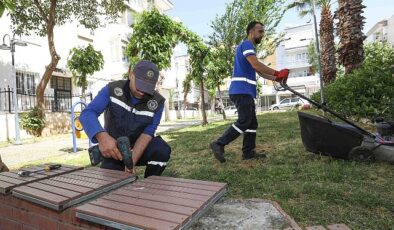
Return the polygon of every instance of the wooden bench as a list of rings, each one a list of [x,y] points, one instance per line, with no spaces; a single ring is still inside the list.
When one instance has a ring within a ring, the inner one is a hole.
[[[9,194],[12,189],[16,187],[21,186],[26,184],[44,179],[49,178],[60,175],[83,169],[83,167],[79,167],[67,165],[62,165],[61,168],[50,171],[41,171],[32,173],[27,177],[22,177],[18,175],[18,171],[4,172],[0,173],[0,194]],[[38,165],[40,166],[30,167],[22,170],[32,172],[39,170],[44,170],[44,165]]]
[[[115,190],[98,199],[86,203],[76,208],[76,215],[78,218],[118,229],[177,229],[189,227],[215,203],[219,199],[225,194],[228,186],[224,183],[220,183],[204,181],[166,177],[151,176],[145,179]]]
[[[212,205],[225,194],[227,186],[223,183],[155,176],[138,181],[128,173],[120,171],[102,169],[95,167],[85,169],[64,165],[59,169],[48,172],[44,171],[33,173],[28,177],[19,177],[16,172],[8,172],[0,173],[0,229],[22,229],[27,228],[32,230],[53,229],[107,229],[108,226],[123,229],[153,228],[160,229],[176,229],[188,227],[202,215]],[[44,166],[37,166],[25,170],[34,171],[40,169]]]
[[[61,211],[69,207],[82,202],[98,196],[106,192],[110,191],[135,180],[135,177],[130,176],[130,174],[120,171],[104,169],[93,167],[86,169],[77,171],[38,181],[17,187],[12,189],[12,195],[55,210]]]

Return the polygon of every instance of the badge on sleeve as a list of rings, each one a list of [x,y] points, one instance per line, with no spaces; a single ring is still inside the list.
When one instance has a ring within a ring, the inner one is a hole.
[[[153,100],[149,100],[147,103],[148,109],[152,111],[156,110],[158,106],[158,102],[157,101],[152,99]]]
[[[115,95],[120,97],[121,96],[123,95],[123,91],[122,88],[118,87],[114,88],[114,93]]]

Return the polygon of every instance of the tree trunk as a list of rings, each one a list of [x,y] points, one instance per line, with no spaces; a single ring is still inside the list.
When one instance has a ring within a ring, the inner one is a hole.
[[[51,1],[50,13],[49,11],[49,16],[46,22],[47,24],[47,33],[48,45],[51,57],[51,61],[49,65],[47,66],[43,76],[38,85],[36,93],[37,105],[38,108],[41,113],[41,116],[43,119],[44,115],[45,108],[44,99],[44,95],[45,89],[52,76],[53,71],[55,70],[60,59],[60,57],[57,53],[55,48],[54,39],[54,28],[56,21],[55,22],[55,17],[56,1],[52,2]],[[42,16],[45,18],[45,15]]]
[[[222,111],[223,119],[226,120],[226,116],[224,106],[222,97],[221,92],[219,84],[217,87],[219,96],[219,99],[220,107]]]
[[[164,119],[165,121],[169,121],[169,105],[168,100],[165,100],[164,105],[164,115],[165,115]],[[162,92],[162,85],[164,80],[164,76],[160,70],[159,77],[157,85],[157,90],[160,92]]]
[[[200,109],[201,107],[202,117],[202,125],[204,125],[208,124],[206,112],[205,108],[205,104],[204,87],[204,82],[202,78],[201,77],[200,83],[200,87],[201,101],[201,105]]]
[[[362,0],[339,0],[338,3],[339,6],[335,16],[338,20],[337,27],[337,33],[340,38],[340,47],[338,50],[339,58],[338,56],[339,61],[345,68],[345,73],[350,73],[360,65],[361,65],[364,59],[364,55],[363,42],[366,36],[362,32],[364,25],[364,20],[366,18],[362,16],[364,5],[362,5]]]
[[[320,42],[321,52],[322,73],[324,82],[326,85],[331,83],[335,81],[336,75],[336,70],[337,72],[336,66],[335,49],[334,36],[333,19],[329,7],[322,7],[320,26],[320,34],[321,38]]]

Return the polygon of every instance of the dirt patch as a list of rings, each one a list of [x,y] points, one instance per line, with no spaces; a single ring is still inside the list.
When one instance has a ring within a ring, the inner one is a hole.
[[[222,200],[217,203],[190,228],[195,230],[200,229],[268,229],[272,230],[277,229],[283,229],[288,228],[299,229],[299,226],[281,209],[277,203],[265,200],[260,200],[255,199],[251,200]]]

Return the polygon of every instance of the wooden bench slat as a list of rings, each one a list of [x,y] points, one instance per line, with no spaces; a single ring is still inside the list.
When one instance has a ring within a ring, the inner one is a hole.
[[[177,224],[172,223],[160,220],[149,218],[133,214],[106,208],[89,204],[84,204],[84,205],[77,207],[75,211],[82,213],[95,216],[127,225],[139,228],[146,229],[160,229],[164,230],[171,229],[175,229],[177,226]]]
[[[112,209],[118,210],[133,214],[142,216],[161,220],[174,223],[179,224],[183,223],[188,217],[187,215],[183,215],[171,212],[168,212],[150,208],[141,206],[138,206],[131,204],[121,202],[124,200],[115,201],[111,200],[98,199],[89,203],[95,205],[107,208]]]
[[[166,181],[172,181],[189,183],[196,184],[212,186],[218,187],[222,187],[226,186],[226,183],[216,182],[199,180],[180,178],[171,177],[161,176],[150,176],[149,179],[161,180],[161,181],[165,180]]]
[[[13,189],[13,193],[15,190],[15,192],[33,197],[33,198],[37,198],[45,201],[51,203],[61,204],[70,199],[67,197],[55,194],[45,191],[30,187],[29,187],[25,185],[23,186],[17,187]]]
[[[27,181],[22,179],[17,178],[13,178],[5,176],[4,176],[0,174],[0,181],[3,181],[8,183],[17,184],[25,183]]]
[[[74,176],[78,176],[87,178],[96,179],[103,181],[110,182],[108,183],[114,182],[120,179],[120,178],[111,177],[107,175],[94,174],[89,172],[90,173],[83,173],[77,172],[72,174]]]
[[[173,181],[165,180],[161,181],[163,180],[154,179],[149,177],[144,179],[144,182],[148,182],[150,183],[163,185],[174,186],[190,188],[193,188],[202,190],[215,191],[215,192],[222,187],[208,185],[204,185],[194,184],[190,183]]]
[[[125,176],[121,177],[120,175],[111,174],[106,172],[98,171],[85,170],[82,170],[77,172],[76,171],[75,175],[91,177],[92,178],[96,178],[98,179],[102,178],[109,181],[114,181],[118,180],[122,178],[125,178]]]
[[[188,215],[192,215],[195,211],[195,209],[193,208],[188,207],[180,205],[173,204],[160,202],[158,201],[145,200],[127,196],[129,197],[114,194],[110,193],[103,197],[102,198],[106,200],[111,200],[116,201],[121,200],[125,203],[152,208],[160,210],[172,212],[180,214]]]
[[[149,194],[144,192],[134,191],[132,191],[127,188],[124,187],[119,189],[112,192],[114,194],[122,195],[142,199],[167,203],[186,206],[189,207],[198,208],[202,205],[205,203],[202,201],[186,199],[182,198],[170,197],[162,195],[153,194]]]
[[[134,185],[130,187],[129,190],[143,192],[155,195],[162,195],[170,197],[179,198],[183,198],[193,200],[206,201],[210,196],[185,193],[181,192],[165,190],[158,189],[146,187],[144,186]]]
[[[143,186],[151,188],[160,189],[164,190],[180,192],[192,194],[203,195],[207,196],[211,196],[215,194],[215,191],[201,190],[192,188],[180,187],[167,185],[157,184],[147,183],[143,181],[138,181],[134,183],[134,185],[139,186]]]
[[[15,184],[10,183],[2,181],[0,181],[0,192],[4,194],[9,192],[12,188],[16,186]]]
[[[75,198],[80,196],[84,193],[72,191],[67,189],[61,188],[56,187],[48,185],[39,182],[35,182],[27,185],[26,186],[42,190],[47,191],[51,193],[66,197],[71,198]]]
[[[68,190],[79,192],[86,193],[92,191],[92,188],[85,187],[81,185],[76,185],[74,184],[57,181],[50,179],[46,179],[39,182],[41,183],[54,186],[61,188],[70,189]]]
[[[80,181],[76,179],[69,178],[61,176],[57,177],[51,178],[51,180],[57,181],[59,182],[68,183],[80,186],[87,187],[92,189],[96,189],[100,187],[101,186],[100,184],[92,183],[93,182]]]
[[[87,169],[90,171],[105,172],[105,173],[112,174],[114,176],[124,176],[125,172],[124,171],[116,170],[105,169],[97,167],[91,167]]]
[[[107,185],[111,183],[112,182],[105,181],[105,180],[90,178],[76,175],[70,174],[65,174],[67,175],[62,175],[62,177],[73,179],[75,179],[81,181],[87,182],[94,183],[101,185]]]

